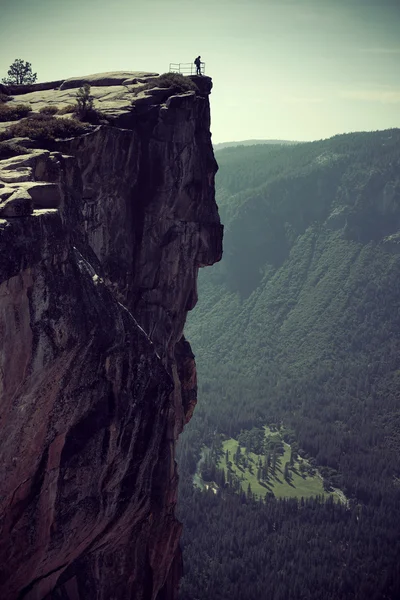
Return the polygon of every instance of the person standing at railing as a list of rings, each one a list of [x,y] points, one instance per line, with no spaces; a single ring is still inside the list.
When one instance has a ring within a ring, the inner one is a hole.
[[[201,77],[201,56],[199,56],[194,60],[194,64],[196,65],[196,75],[200,75]]]

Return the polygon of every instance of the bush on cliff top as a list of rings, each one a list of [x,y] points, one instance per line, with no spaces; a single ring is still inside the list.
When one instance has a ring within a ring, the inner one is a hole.
[[[107,117],[100,111],[94,108],[93,103],[94,98],[90,94],[90,88],[89,84],[85,84],[85,86],[81,87],[76,94],[76,103],[67,105],[61,108],[56,105],[46,105],[39,109],[40,118],[44,115],[52,116],[55,115],[73,114],[72,118],[83,123],[87,123],[96,125],[100,124],[104,121],[107,121]]]
[[[108,120],[105,114],[98,110],[93,108],[94,109],[87,109],[84,113],[80,114],[75,112],[74,117],[83,123],[93,124],[91,125],[107,124]]]
[[[0,122],[15,121],[27,116],[31,110],[30,105],[26,104],[9,105],[2,102],[0,105]]]
[[[60,115],[64,114],[73,113],[73,118],[78,120],[84,123],[95,124],[93,125],[99,124],[106,119],[105,115],[101,112],[93,108],[88,108],[80,110],[77,105],[68,105],[65,107],[60,109],[54,105],[48,105],[43,107],[38,111],[42,115]]]
[[[0,92],[0,104],[3,103],[5,103],[11,100],[13,100],[13,97],[7,94],[3,93]]]
[[[25,147],[15,144],[11,144],[7,142],[0,142],[0,160],[9,158],[23,154],[27,154],[29,151]]]
[[[100,124],[105,121],[107,121],[107,117],[100,111],[93,108],[87,109],[80,111],[77,105],[70,104],[60,109],[56,106],[52,105],[48,105],[43,107],[39,110],[40,115],[56,115],[72,114],[72,118],[77,120],[83,123],[87,123],[95,125]]]
[[[50,115],[54,115],[58,113],[59,111],[58,107],[53,105],[47,105],[38,110],[40,114]]]
[[[155,82],[158,87],[173,87],[180,91],[198,91],[198,87],[190,78],[178,73],[170,72],[161,75],[155,79]]]
[[[15,137],[26,137],[35,140],[46,141],[53,140],[57,138],[66,138],[81,135],[89,130],[88,126],[72,118],[57,118],[53,116],[43,114],[33,116],[35,117],[26,118],[11,126],[4,132],[0,135],[0,139],[9,139]]]
[[[171,95],[188,91],[198,91],[198,87],[190,78],[178,73],[168,72],[156,77],[152,78],[141,87],[134,91],[134,96],[139,93],[156,87],[161,88],[171,88]]]
[[[104,121],[107,121],[106,116],[100,111],[94,107],[94,96],[90,95],[91,87],[87,82],[77,91],[76,96],[76,104],[74,108],[75,117],[82,122],[95,125],[100,124]]]
[[[79,114],[83,114],[87,111],[90,111],[94,109],[94,96],[90,95],[91,87],[87,82],[81,87],[79,88],[76,94],[76,112]]]
[[[60,115],[72,113],[74,113],[76,109],[76,105],[70,104],[59,109],[57,114]]]

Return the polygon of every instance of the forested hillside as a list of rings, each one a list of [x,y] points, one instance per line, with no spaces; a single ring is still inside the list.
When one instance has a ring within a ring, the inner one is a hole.
[[[219,151],[225,148],[229,148],[239,146],[251,146],[265,144],[271,144],[275,145],[280,144],[282,145],[300,143],[295,141],[283,140],[272,140],[264,139],[266,140],[258,139],[254,139],[252,140],[243,140],[239,142],[225,142],[214,144],[213,143],[214,151],[215,152]]]
[[[225,229],[223,262],[199,275],[199,303],[185,328],[197,358],[199,378],[199,403],[193,419],[182,438],[180,450],[181,491],[180,512],[185,525],[184,550],[187,574],[182,583],[181,600],[240,598],[396,598],[400,590],[400,515],[400,129],[379,132],[342,135],[327,140],[290,146],[272,145],[228,148],[218,152],[217,197]],[[193,489],[192,479],[202,446],[220,445],[224,439],[237,438],[242,430],[278,423],[290,443],[320,471],[326,489],[339,487],[349,500],[347,505],[324,500],[278,500],[270,494],[263,503],[221,487],[218,494]],[[228,505],[232,519],[223,525]]]

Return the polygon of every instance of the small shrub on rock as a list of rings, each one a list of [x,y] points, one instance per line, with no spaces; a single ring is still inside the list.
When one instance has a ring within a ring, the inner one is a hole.
[[[171,95],[177,94],[188,91],[198,91],[198,87],[190,78],[178,73],[170,72],[169,73],[165,73],[157,77],[152,78],[142,86],[134,91],[134,96],[137,96],[140,92],[152,89],[153,88],[171,88]]]
[[[155,79],[156,85],[159,87],[166,87],[164,88],[172,87],[182,92],[187,91],[198,91],[198,87],[190,78],[183,75],[179,73],[169,72],[161,75]]]
[[[0,122],[15,121],[27,116],[31,110],[30,105],[25,104],[9,105],[4,103],[0,103]]]
[[[54,115],[58,113],[58,107],[53,105],[43,106],[39,111],[39,113],[47,115]]]
[[[91,88],[89,84],[85,82],[84,86],[80,87],[76,95],[76,102],[77,104],[76,111],[78,115],[82,115],[86,112],[94,109],[93,101],[94,103],[94,97],[90,93]]]
[[[72,104],[70,104],[63,107],[60,109],[59,109],[57,114],[61,115],[66,114],[73,113],[77,110],[77,106]]]
[[[93,125],[97,125],[102,123],[105,122],[107,123],[107,117],[100,111],[96,109],[90,109],[92,110],[88,110],[82,115],[76,115],[79,120],[84,123],[88,123]]]
[[[11,100],[13,100],[13,97],[9,95],[4,93],[0,93],[0,103],[5,103]]]
[[[99,124],[106,119],[105,115],[100,111],[94,108],[94,97],[90,93],[90,85],[86,83],[77,91],[76,98],[77,102],[74,111],[76,118],[83,122],[95,125]]]
[[[27,154],[29,151],[24,147],[17,144],[11,144],[8,142],[0,142],[0,160],[6,159],[23,154]]]
[[[26,137],[34,140],[49,141],[59,138],[66,138],[80,135],[88,131],[88,127],[75,119],[69,118],[57,118],[53,116],[45,115],[37,115],[30,118],[26,118],[11,126],[7,129],[5,133],[8,139],[15,137]]]

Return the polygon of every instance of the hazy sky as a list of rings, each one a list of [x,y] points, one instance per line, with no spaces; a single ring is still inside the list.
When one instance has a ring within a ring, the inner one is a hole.
[[[310,140],[324,138],[342,132],[400,127],[400,0],[99,0],[0,0],[0,77],[4,76],[15,58],[22,58],[31,62],[41,81],[112,70],[148,70],[162,73],[168,70],[170,62],[191,62],[199,53],[206,64],[206,73],[213,77],[214,87],[211,98],[213,142],[220,142],[253,138]]]

